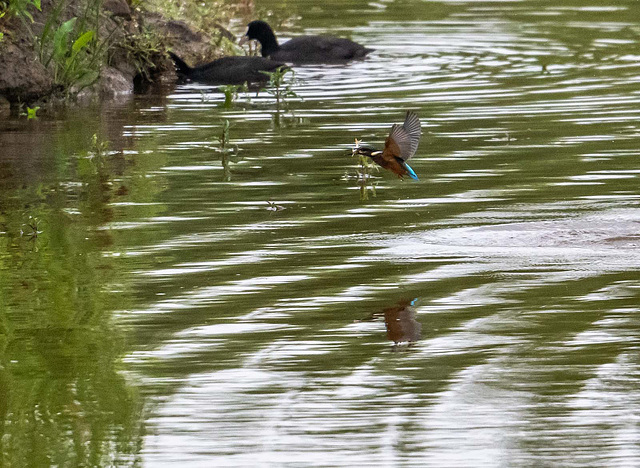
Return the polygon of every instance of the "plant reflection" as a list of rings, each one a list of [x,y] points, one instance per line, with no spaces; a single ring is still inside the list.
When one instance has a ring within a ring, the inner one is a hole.
[[[113,256],[104,255],[103,249],[114,244],[113,233],[102,228],[115,217],[114,202],[143,193],[148,197],[148,190],[141,191],[127,172],[132,165],[124,163],[123,150],[110,151],[95,135],[91,146],[91,134],[99,129],[78,125],[54,142],[29,141],[34,156],[0,159],[0,304],[0,430],[0,466],[118,466],[135,464],[143,437],[142,400],[121,373],[121,357],[125,352],[123,330],[115,325],[112,311],[126,308],[126,294],[112,294],[109,284],[124,285],[124,276]],[[32,165],[37,153],[53,155],[54,161]],[[79,140],[84,141],[88,152],[67,149]],[[16,134],[3,137],[17,146]]]

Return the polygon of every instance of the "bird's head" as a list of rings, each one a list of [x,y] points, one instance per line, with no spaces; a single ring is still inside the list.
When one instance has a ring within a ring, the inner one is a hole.
[[[365,156],[372,157],[376,155],[375,153],[380,153],[376,149],[370,146],[361,144],[361,140],[355,139],[355,145],[352,149],[352,156],[359,155]]]
[[[256,40],[260,41],[267,40],[273,38],[275,41],[275,36],[272,29],[265,21],[256,20],[249,23],[248,26],[247,31],[240,41],[240,45],[242,45],[249,40]]]

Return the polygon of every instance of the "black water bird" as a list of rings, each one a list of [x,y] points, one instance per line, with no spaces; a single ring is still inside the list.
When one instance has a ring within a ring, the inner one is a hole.
[[[274,72],[281,67],[287,66],[283,63],[261,57],[229,56],[220,58],[206,64],[195,67],[190,67],[179,57],[170,51],[169,54],[175,65],[178,77],[183,80],[194,81],[211,84],[231,84],[256,83],[268,81],[269,77],[263,72]]]
[[[374,162],[382,167],[395,173],[401,178],[405,175],[409,175],[413,180],[418,180],[418,177],[414,171],[407,163],[416,152],[418,147],[421,135],[421,126],[420,121],[416,113],[412,111],[407,111],[403,124],[394,124],[388,136],[385,141],[384,149],[382,150],[367,146],[361,146],[356,139],[356,145],[353,149],[353,154],[359,154],[371,158]]]
[[[249,23],[247,33],[240,39],[240,46],[249,40],[254,39],[261,43],[261,56],[270,58],[274,60],[297,64],[328,63],[343,63],[351,60],[362,59],[373,50],[365,47],[348,39],[325,35],[301,36],[293,38],[280,46],[272,29],[265,21],[256,20]]]

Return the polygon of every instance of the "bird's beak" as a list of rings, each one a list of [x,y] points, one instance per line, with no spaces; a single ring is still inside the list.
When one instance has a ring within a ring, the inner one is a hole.
[[[239,41],[239,45],[241,46],[248,42],[251,39],[249,39],[248,35],[245,34],[244,37],[243,35]]]
[[[358,153],[359,152],[360,142],[363,140],[358,140],[356,137],[355,141],[355,145],[352,149],[352,155],[354,155]]]

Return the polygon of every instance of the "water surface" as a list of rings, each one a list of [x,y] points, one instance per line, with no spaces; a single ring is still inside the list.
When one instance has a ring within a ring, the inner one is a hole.
[[[635,1],[450,1],[294,2],[263,1],[259,7],[281,19],[295,17],[279,30],[282,39],[306,32],[344,35],[377,50],[365,61],[346,66],[296,68],[295,97],[278,116],[269,93],[241,95],[232,109],[221,108],[224,97],[216,88],[192,84],[96,109],[75,110],[57,118],[2,122],[0,169],[0,377],[3,462],[9,466],[77,465],[210,466],[636,466],[640,464],[638,323],[640,219],[638,177],[640,97],[639,6]],[[356,137],[378,145],[409,108],[419,112],[424,136],[412,165],[421,181],[399,180],[392,173],[375,172],[365,188],[357,183],[357,160],[347,152]],[[217,148],[224,120],[228,120],[234,153],[224,155]],[[111,144],[100,157],[91,140],[94,133]]]

